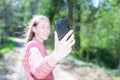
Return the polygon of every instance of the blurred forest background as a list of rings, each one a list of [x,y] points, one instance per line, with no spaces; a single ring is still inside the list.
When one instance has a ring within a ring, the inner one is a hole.
[[[49,47],[55,43],[53,42],[54,38],[53,34],[54,30],[54,26],[53,24],[54,20],[63,18],[67,17],[69,19],[69,23],[72,29],[74,29],[75,39],[76,37],[76,43],[72,52],[71,55],[79,60],[81,60],[87,62],[91,62],[98,65],[102,67],[105,67],[111,69],[120,69],[120,0],[0,0],[0,56],[2,57],[6,51],[7,51],[14,47],[15,43],[13,42],[11,37],[15,37],[24,38],[24,35],[23,37],[25,27],[28,22],[32,17],[35,14],[40,14],[48,16],[51,22],[51,32],[50,39],[45,43],[50,45],[47,46]]]

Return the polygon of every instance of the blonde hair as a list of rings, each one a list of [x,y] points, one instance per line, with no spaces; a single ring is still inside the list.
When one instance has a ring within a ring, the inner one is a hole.
[[[26,27],[26,36],[25,34],[26,39],[25,44],[26,44],[30,41],[31,41],[35,34],[34,33],[32,30],[32,27],[37,25],[40,20],[45,19],[49,20],[46,16],[40,15],[33,15],[33,17],[30,21]]]

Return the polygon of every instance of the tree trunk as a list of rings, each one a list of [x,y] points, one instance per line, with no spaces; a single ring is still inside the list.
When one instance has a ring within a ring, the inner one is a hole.
[[[79,23],[81,23],[81,9],[80,4],[77,4],[77,0],[74,0],[74,15],[77,16],[77,17],[73,19],[73,23],[75,34],[76,43],[74,48],[75,48],[76,51],[79,51],[80,49],[80,27]],[[76,11],[77,11],[77,12],[76,13]]]
[[[120,56],[119,58],[119,61],[118,70],[120,74]]]
[[[81,13],[80,9],[81,11],[80,5],[77,4],[77,0],[72,1],[74,0],[67,0],[67,9],[68,19],[70,26],[74,26],[71,28],[74,28],[75,36],[76,43],[74,48],[75,48],[76,51],[79,51],[80,49],[80,35],[79,37],[80,33],[80,25],[77,24],[81,22],[81,16],[80,18]],[[73,18],[74,15],[77,15],[77,18]],[[74,12],[76,11],[77,11],[79,12]],[[73,10],[74,8],[74,11]],[[74,14],[73,15],[73,13],[74,13]]]
[[[73,0],[67,0],[67,11],[68,17],[68,21],[71,27],[73,27]]]

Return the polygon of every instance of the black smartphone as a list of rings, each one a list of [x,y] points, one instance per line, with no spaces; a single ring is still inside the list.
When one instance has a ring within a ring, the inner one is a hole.
[[[61,40],[66,34],[70,29],[70,26],[69,26],[67,18],[62,18],[64,19],[55,20],[54,23],[55,29],[58,35],[59,40]]]

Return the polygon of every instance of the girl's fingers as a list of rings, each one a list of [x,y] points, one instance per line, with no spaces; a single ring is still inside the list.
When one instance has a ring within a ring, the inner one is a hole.
[[[59,42],[58,36],[56,31],[54,32],[55,38],[54,36],[55,40],[54,38],[55,41],[55,45],[58,41]]]
[[[74,38],[74,37],[73,33],[67,41],[67,44],[70,44]]]
[[[63,38],[61,41],[66,41],[68,38],[73,32],[73,30],[70,30]]]
[[[72,47],[75,43],[75,39],[73,39],[71,43],[69,43],[68,47]]]
[[[72,48],[69,48],[68,51],[69,54],[72,50]]]

